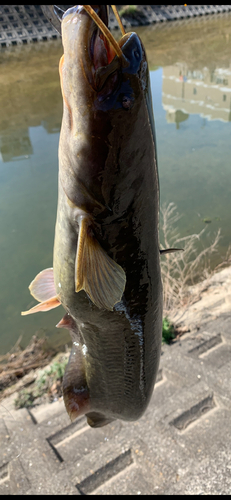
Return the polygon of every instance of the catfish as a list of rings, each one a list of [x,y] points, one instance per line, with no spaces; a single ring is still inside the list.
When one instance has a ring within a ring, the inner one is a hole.
[[[56,327],[68,328],[73,342],[72,350],[63,380],[63,395],[66,409],[72,421],[85,413],[89,426],[100,427],[116,419],[131,421],[139,419],[145,411],[151,398],[159,365],[162,335],[162,288],[159,243],[159,188],[154,120],[147,59],[142,41],[135,32],[125,33],[124,29],[118,43],[108,29],[108,10],[106,5],[90,6],[78,5],[63,12],[57,7],[55,12],[60,22],[64,52],[59,67],[63,104],[63,115],[59,146],[59,171],[58,202],[54,244],[53,267],[39,273],[29,287],[31,293],[40,303],[22,315],[49,310],[62,304],[66,313]]]

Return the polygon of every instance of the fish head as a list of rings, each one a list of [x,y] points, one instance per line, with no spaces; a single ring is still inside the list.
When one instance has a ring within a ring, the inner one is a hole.
[[[108,111],[121,108],[127,111],[131,110],[138,100],[144,96],[148,101],[149,77],[147,60],[144,47],[138,35],[134,32],[124,34],[118,42],[114,38],[108,29],[108,7],[104,5],[91,6],[101,23],[100,27],[91,17],[82,4],[69,9],[63,14],[61,25],[64,54],[61,59],[60,64],[61,83],[63,95],[73,113],[85,108],[82,113],[86,113],[86,105],[97,110]],[[110,33],[110,39],[106,34]]]
[[[98,27],[86,11],[83,6],[79,5],[68,9],[63,15],[61,25],[61,30],[64,53],[65,69],[68,73],[69,82],[75,83],[81,85],[83,83],[88,86],[94,87],[94,66],[93,55],[98,61],[94,64],[104,66],[107,62],[106,49],[100,51],[94,55],[95,50],[99,37],[97,34],[98,30]],[[108,12],[106,4],[101,6],[94,6],[94,10],[98,16],[102,19],[103,24],[108,24]],[[102,39],[101,41],[104,48],[104,45]]]
[[[97,25],[82,6],[78,5],[69,9],[63,14],[61,24],[61,30],[64,53],[60,61],[60,73],[62,92],[64,100],[68,107],[70,112],[75,116],[86,113],[86,106],[91,107],[96,95],[110,75],[120,67],[121,62],[118,58],[110,64],[115,55],[106,39]],[[108,24],[108,9],[106,5],[94,6],[94,11],[105,26]]]

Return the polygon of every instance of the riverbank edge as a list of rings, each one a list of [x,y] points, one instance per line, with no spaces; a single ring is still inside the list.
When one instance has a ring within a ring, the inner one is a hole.
[[[125,29],[134,28],[140,26],[160,24],[163,24],[170,21],[180,21],[190,19],[197,17],[202,17],[218,14],[224,14],[230,12],[231,8],[231,5],[191,5],[183,4],[181,5],[118,5],[116,6],[121,17],[122,22]],[[118,24],[113,13],[110,11],[109,24],[109,29],[118,29]]]
[[[168,317],[180,334],[174,343],[180,341],[180,336],[195,333],[203,329],[203,325],[209,321],[217,319],[220,315],[229,314],[231,310],[231,265],[214,274],[198,284],[189,287],[191,300],[189,305],[169,313]],[[48,372],[52,364],[58,363],[65,358],[68,361],[70,349],[66,347],[66,352],[60,351],[52,356],[47,364],[29,371],[14,384],[10,385],[0,393],[0,402],[14,393],[16,399],[20,391],[30,389],[38,377],[41,373]],[[47,395],[38,398],[33,406],[37,406],[46,402],[52,402],[62,398],[58,392],[56,396],[54,391],[54,396],[51,401]],[[162,352],[164,355],[165,347],[163,344]]]

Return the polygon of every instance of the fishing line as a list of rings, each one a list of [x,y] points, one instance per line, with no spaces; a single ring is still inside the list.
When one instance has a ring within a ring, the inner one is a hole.
[[[123,37],[126,33],[122,23],[120,16],[117,9],[115,5],[111,5],[111,7],[114,13],[120,28],[122,35]]]
[[[122,51],[120,47],[107,27],[100,18],[90,5],[83,5],[83,7],[90,16],[94,21],[102,32],[105,37],[107,40],[112,46],[117,56],[124,59],[124,56]]]

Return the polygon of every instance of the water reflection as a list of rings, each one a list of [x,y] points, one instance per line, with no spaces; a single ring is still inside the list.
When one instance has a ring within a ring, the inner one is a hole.
[[[28,285],[38,272],[52,265],[53,242],[57,200],[58,154],[59,133],[62,115],[62,102],[58,70],[58,65],[62,52],[61,40],[14,49],[0,53],[0,110],[0,283],[0,307],[1,313],[0,354],[9,350],[22,333],[24,346],[37,331],[45,333],[56,346],[70,339],[68,333],[54,328],[62,316],[62,307],[46,313],[20,317],[20,311],[28,309],[37,303],[29,294]],[[230,244],[230,218],[231,208],[230,185],[231,180],[230,161],[230,142],[231,126],[230,122],[231,70],[231,14],[224,16],[198,18],[188,21],[137,28],[145,46],[151,70],[151,80],[156,128],[161,202],[175,202],[183,216],[179,223],[179,233],[184,236],[202,230],[205,217],[212,221],[208,228],[211,233],[221,227],[223,238],[220,243],[219,252],[214,256],[216,265]]]
[[[231,40],[231,13],[212,16],[203,16],[192,19],[166,23],[159,23],[146,27],[140,27],[136,29],[137,33],[141,36],[145,46],[151,70],[157,67],[164,67],[174,65],[179,62],[187,65],[188,69],[192,71],[202,71],[206,66],[211,73],[217,68],[230,68]]]
[[[0,60],[2,70],[0,76],[1,91],[0,96],[0,107],[1,111],[0,118],[0,152],[2,161],[7,162],[20,159],[20,157],[27,159],[33,154],[33,146],[31,142],[29,130],[30,127],[36,127],[41,125],[49,134],[59,132],[61,124],[62,110],[62,103],[58,72],[58,62],[62,52],[61,40],[56,43],[39,44],[36,46],[20,47],[1,53]]]
[[[28,158],[33,152],[33,148],[30,139],[29,134],[29,130],[21,128],[16,130],[12,131],[10,135],[7,129],[5,133],[0,136],[0,157],[3,162],[7,162],[13,160],[17,160],[21,157]]]
[[[0,352],[5,352],[11,348],[22,333],[22,345],[25,346],[36,332],[48,335],[54,345],[59,345],[69,341],[68,335],[55,329],[55,326],[62,316],[62,309],[58,312],[53,311],[45,317],[41,314],[28,317],[26,322],[19,314],[24,307],[35,303],[28,290],[28,285],[38,272],[52,265],[53,242],[57,200],[58,141],[62,115],[62,101],[59,82],[58,65],[62,52],[61,41],[51,42],[9,50],[0,53],[0,83],[1,87],[0,100],[0,260],[0,280],[1,284],[0,295],[1,324],[0,335]]]
[[[163,23],[151,26],[148,30],[142,27],[137,29],[147,49],[147,53],[151,70],[163,66],[163,75],[162,98],[163,107],[166,111],[166,118],[168,123],[175,123],[178,130],[181,122],[187,120],[189,115],[196,114],[209,120],[221,120],[226,122],[231,120],[231,67],[230,63],[231,45],[231,13],[215,16],[204,16],[193,19],[179,21],[172,23]]]
[[[181,122],[187,119],[190,114],[199,114],[200,116],[209,120],[221,120],[226,122],[231,120],[231,68],[217,68],[211,71],[206,67],[201,70],[190,70],[186,64],[180,63],[176,63],[174,66],[168,66],[163,68],[162,101],[163,107],[166,112],[166,118],[168,123],[175,122],[178,129]]]

